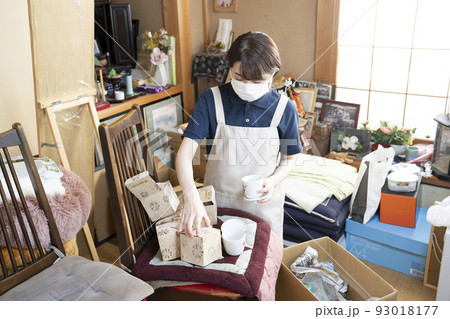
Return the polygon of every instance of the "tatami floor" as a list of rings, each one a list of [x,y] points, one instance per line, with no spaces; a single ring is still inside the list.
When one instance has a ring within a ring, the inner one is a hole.
[[[423,285],[423,281],[401,273],[376,265],[368,262],[364,262],[395,288],[398,292],[398,301],[434,301],[436,297],[436,290],[427,287]],[[119,251],[114,238],[112,240],[97,247],[98,254],[101,261],[118,265]],[[85,256],[88,258],[91,256]]]

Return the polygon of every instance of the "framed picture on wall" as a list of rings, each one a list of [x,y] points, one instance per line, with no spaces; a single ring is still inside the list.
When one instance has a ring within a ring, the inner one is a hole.
[[[223,13],[236,12],[238,11],[238,0],[213,0],[214,2],[214,11]]]
[[[337,101],[331,100],[322,100],[322,106],[320,122],[324,122],[324,121],[333,123],[333,127],[353,128],[357,128],[360,108],[360,105],[351,103]]]

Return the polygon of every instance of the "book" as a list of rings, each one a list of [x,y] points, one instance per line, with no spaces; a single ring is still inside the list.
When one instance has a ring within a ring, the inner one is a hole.
[[[168,61],[168,65],[169,83],[172,85],[176,85],[176,72],[175,47],[175,38],[174,36],[170,36],[169,39],[169,43],[172,48],[172,53],[173,54],[169,55]]]

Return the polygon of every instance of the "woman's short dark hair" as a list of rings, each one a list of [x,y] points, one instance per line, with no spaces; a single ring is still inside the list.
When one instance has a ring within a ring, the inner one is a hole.
[[[274,41],[267,34],[260,32],[248,32],[241,35],[233,41],[227,55],[229,66],[232,67],[235,62],[241,62],[241,67],[240,72],[244,80],[262,80],[266,74],[271,74],[276,72],[281,66],[281,61],[278,49]]]

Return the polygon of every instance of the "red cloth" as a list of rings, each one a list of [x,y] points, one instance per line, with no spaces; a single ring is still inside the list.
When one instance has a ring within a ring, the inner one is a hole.
[[[220,270],[206,269],[197,266],[193,267],[176,265],[153,265],[149,264],[150,260],[155,256],[159,249],[158,242],[156,236],[149,242],[137,260],[132,272],[133,275],[146,281],[162,280],[181,281],[199,282],[212,285],[230,290],[248,297],[254,297],[258,294],[264,273],[264,269],[267,256],[271,230],[269,224],[260,218],[248,213],[232,209],[222,208],[218,208],[218,216],[227,215],[251,219],[257,223],[257,226],[253,250],[248,265],[244,274],[238,274],[227,271]],[[225,257],[214,262],[217,263],[224,263],[235,264],[238,258],[237,256],[228,256],[224,250],[222,255]],[[219,218],[217,224],[213,226],[220,229],[222,223]]]

